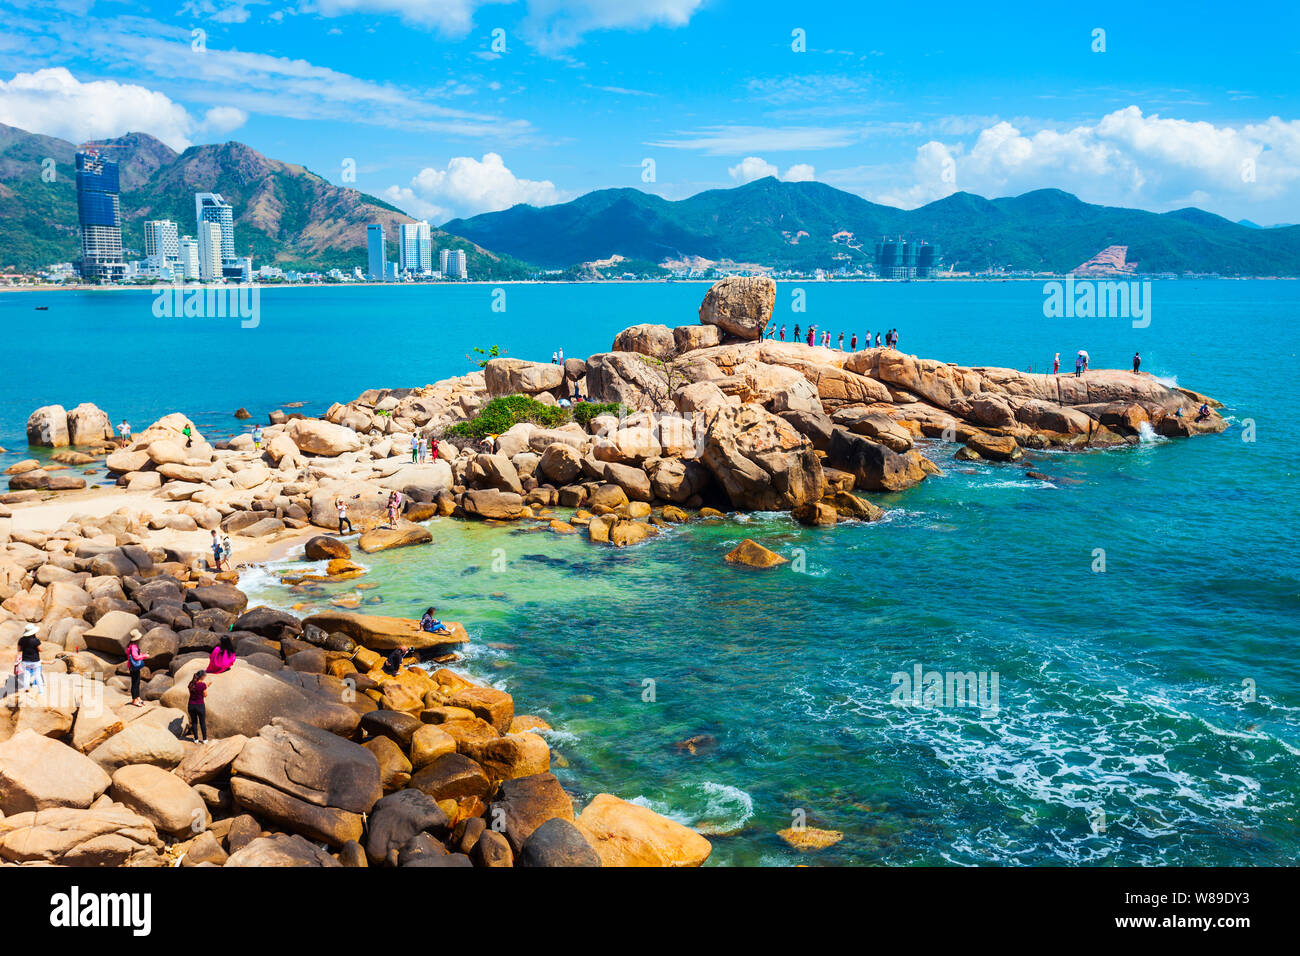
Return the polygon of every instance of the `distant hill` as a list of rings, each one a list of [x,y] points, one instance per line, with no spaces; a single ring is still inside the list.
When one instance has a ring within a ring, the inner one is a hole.
[[[878,237],[894,234],[939,243],[945,265],[958,271],[983,271],[997,265],[1019,270],[1066,272],[1111,245],[1128,246],[1128,260],[1144,272],[1215,272],[1226,275],[1300,275],[1300,227],[1257,230],[1193,208],[1163,214],[1089,204],[1064,191],[1047,189],[992,201],[963,191],[914,210],[899,210],[817,182],[782,182],[770,177],[737,187],[707,191],[675,202],[629,188],[594,191],[570,202],[541,208],[524,205],[445,223],[442,228],[493,249],[553,269],[614,257],[659,262],[692,258],[758,264],[779,269],[806,270],[869,263]]]
[[[132,133],[103,143],[105,156],[119,163],[124,246],[143,256],[143,222],[160,217],[176,221],[181,234],[194,234],[194,192],[219,192],[234,207],[236,254],[253,256],[256,265],[271,263],[286,267],[318,270],[366,267],[366,224],[381,221],[389,241],[389,257],[394,259],[398,224],[416,221],[387,202],[353,189],[336,186],[303,167],[271,159],[238,142],[192,147],[179,154],[148,134]],[[76,258],[79,244],[74,175],[75,144],[0,124],[0,267],[32,268]],[[489,251],[471,241],[434,229],[434,248],[465,249],[471,278],[521,278],[534,271],[528,264]],[[48,157],[55,161],[56,178],[52,183],[42,179],[42,162]]]

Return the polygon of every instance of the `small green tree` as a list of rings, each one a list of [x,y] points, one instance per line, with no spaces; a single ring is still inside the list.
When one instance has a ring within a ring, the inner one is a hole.
[[[476,359],[474,355],[466,355],[466,358],[475,362],[479,368],[484,368],[490,360],[504,356],[508,353],[495,344],[488,348],[474,347],[473,352],[478,356],[483,356]]]

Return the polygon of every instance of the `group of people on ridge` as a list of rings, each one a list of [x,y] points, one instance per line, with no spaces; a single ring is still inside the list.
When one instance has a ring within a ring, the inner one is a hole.
[[[898,338],[897,328],[875,333],[874,346],[871,331],[867,331],[863,339],[863,348],[897,348]],[[832,333],[823,329],[819,338],[816,325],[810,324],[806,332],[806,345],[832,348]],[[782,342],[786,342],[786,327],[783,323],[778,327],[774,321],[764,329],[762,338]],[[854,352],[858,351],[858,333],[852,332],[847,351]],[[845,351],[845,333],[841,331],[838,335],[835,347],[841,351]],[[799,342],[801,338],[801,325],[795,324],[791,341]]]

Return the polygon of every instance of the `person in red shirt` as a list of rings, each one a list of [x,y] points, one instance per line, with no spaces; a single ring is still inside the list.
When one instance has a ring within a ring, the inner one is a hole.
[[[188,706],[188,713],[190,721],[190,729],[197,743],[206,743],[206,711],[205,698],[208,686],[203,680],[206,675],[205,671],[200,668],[191,679],[188,686],[189,695]]]

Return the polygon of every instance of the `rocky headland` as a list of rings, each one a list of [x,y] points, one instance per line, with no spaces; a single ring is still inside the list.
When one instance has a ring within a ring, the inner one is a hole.
[[[372,389],[314,419],[280,409],[270,414],[258,449],[249,434],[210,443],[182,412],[163,417],[118,449],[108,415],[92,405],[38,408],[27,423],[29,444],[58,449],[59,468],[31,460],[9,468],[9,493],[0,496],[0,662],[8,679],[0,704],[0,861],[11,864],[142,865],[700,865],[712,849],[700,834],[608,793],[579,811],[552,774],[544,721],[516,714],[512,696],[449,669],[474,625],[431,636],[409,620],[356,613],[348,605],[304,616],[247,604],[238,568],[216,571],[207,549],[213,529],[234,539],[238,561],[290,555],[328,564],[285,576],[300,590],[364,575],[352,554],[428,544],[433,516],[533,524],[557,534],[584,533],[595,547],[644,543],[670,524],[722,518],[727,511],[779,510],[810,526],[879,519],[895,493],[943,475],[925,451],[948,441],[972,467],[1025,467],[1036,449],[1103,449],[1135,443],[1144,435],[1187,437],[1226,428],[1213,399],[1127,371],[1091,370],[1078,377],[958,366],[882,348],[849,353],[763,339],[776,289],[768,279],[732,278],[712,286],[691,326],[639,325],[618,333],[610,351],[553,365],[499,357],[473,373],[417,388]],[[237,662],[209,679],[207,744],[182,740],[188,683],[224,634],[235,640]],[[46,689],[17,691],[12,675],[18,638],[36,625]],[[136,629],[146,658],[143,708],[129,704],[125,644]],[[730,563],[773,568],[783,559],[748,540],[725,557]],[[405,645],[422,664],[384,672],[384,654]],[[104,467],[117,484],[91,490],[73,468]],[[412,437],[440,438],[435,459],[412,462]],[[359,535],[351,545],[337,534],[340,499]],[[392,491],[401,493],[401,518],[390,524],[386,508]]]

